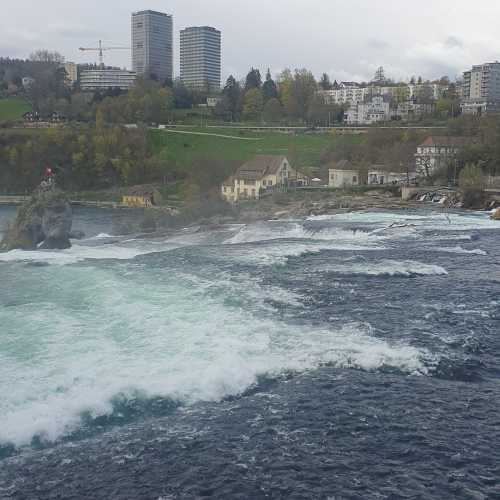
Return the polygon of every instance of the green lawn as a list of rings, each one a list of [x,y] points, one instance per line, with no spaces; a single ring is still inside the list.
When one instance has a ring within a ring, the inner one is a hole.
[[[191,164],[193,159],[203,157],[243,162],[258,154],[286,155],[293,164],[298,167],[316,167],[320,165],[320,159],[322,154],[327,148],[332,147],[340,140],[346,140],[346,138],[340,138],[331,133],[313,134],[300,133],[296,134],[290,134],[271,132],[252,132],[226,128],[182,128],[182,130],[212,134],[217,134],[260,139],[255,141],[251,141],[208,136],[186,135],[157,130],[152,131],[152,138],[154,150],[164,158],[182,168],[188,168]],[[347,140],[360,141],[359,137],[351,136]]]
[[[12,97],[10,98],[0,99],[0,122],[13,121],[18,120],[22,118],[23,114],[31,110],[30,104],[25,100],[21,98],[17,97]]]

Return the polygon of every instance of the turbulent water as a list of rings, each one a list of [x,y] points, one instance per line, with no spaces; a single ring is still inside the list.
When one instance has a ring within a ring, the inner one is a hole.
[[[188,228],[166,237],[110,236],[122,213],[79,209],[74,226],[88,235],[67,251],[12,252],[0,254],[0,498],[165,498],[311,498],[352,499],[447,498],[500,499],[500,225],[481,213],[399,212],[356,213],[300,220],[224,226],[218,229]],[[0,226],[14,211],[0,209]]]

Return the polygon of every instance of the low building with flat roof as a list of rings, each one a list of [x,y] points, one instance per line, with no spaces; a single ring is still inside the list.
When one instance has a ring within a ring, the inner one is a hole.
[[[135,85],[137,76],[135,72],[119,69],[90,69],[86,70],[82,70],[79,77],[80,87],[82,91],[96,91],[113,89],[117,88],[121,90],[129,90]]]

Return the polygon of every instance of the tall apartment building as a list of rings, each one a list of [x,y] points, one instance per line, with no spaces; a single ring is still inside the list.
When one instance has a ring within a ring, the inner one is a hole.
[[[140,75],[155,78],[162,82],[168,79],[173,79],[173,19],[171,15],[150,10],[146,10],[132,13],[132,61],[133,71]]]
[[[201,27],[189,27],[181,31],[180,36],[180,78],[187,87],[196,89],[219,90],[221,85],[221,32],[212,27],[205,26]]]
[[[500,62],[495,62],[474,66],[471,70],[464,73],[462,92],[462,112],[468,114],[480,114],[500,111]]]

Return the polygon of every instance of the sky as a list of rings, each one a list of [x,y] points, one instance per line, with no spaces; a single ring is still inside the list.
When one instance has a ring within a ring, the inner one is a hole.
[[[153,9],[174,15],[175,67],[178,76],[179,31],[187,26],[210,25],[222,30],[223,50],[223,78],[232,74],[239,78],[243,78],[251,67],[259,68],[263,74],[269,67],[274,76],[286,68],[308,68],[318,77],[325,72],[338,81],[371,80],[377,68],[383,66],[388,77],[404,80],[416,75],[431,79],[447,75],[453,79],[471,66],[500,59],[500,38],[498,28],[500,17],[500,0],[251,0],[24,0],[3,6],[0,18],[0,57],[28,57],[32,51],[43,48],[58,51],[70,62],[97,62],[97,54],[78,52],[80,46],[96,46],[99,38],[109,45],[130,46],[130,12],[138,10]],[[105,53],[105,64],[130,68],[130,51],[124,50]]]

